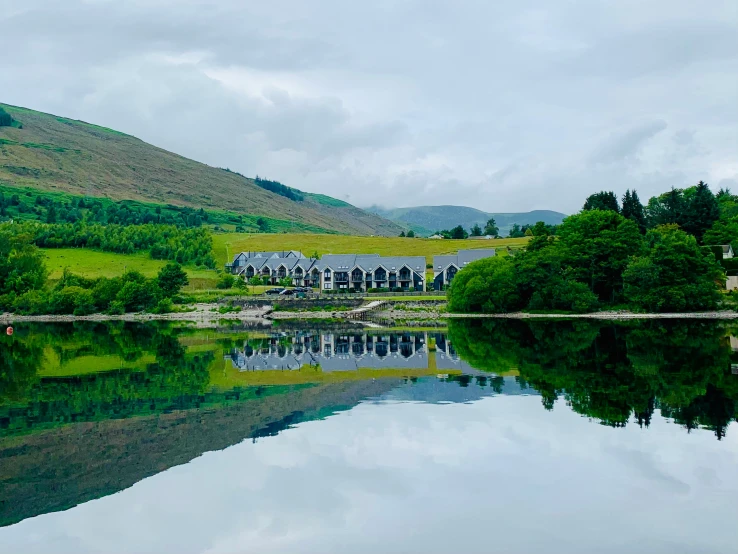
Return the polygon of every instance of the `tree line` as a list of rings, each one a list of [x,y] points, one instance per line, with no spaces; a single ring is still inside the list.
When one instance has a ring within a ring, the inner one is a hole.
[[[621,206],[613,192],[596,193],[587,199],[581,212],[565,219],[553,236],[541,221],[531,228],[532,237],[524,251],[513,256],[489,258],[472,263],[455,277],[449,293],[449,309],[453,311],[498,313],[522,310],[542,311],[583,312],[620,306],[638,310],[655,312],[713,310],[720,304],[725,270],[708,246],[713,240],[730,241],[738,239],[738,234],[720,233],[735,226],[738,200],[727,191],[720,191],[716,197],[705,183],[701,182],[686,190],[675,189],[650,200],[647,207],[642,206],[635,191],[626,191]]]
[[[151,279],[136,271],[129,271],[119,277],[109,278],[88,279],[71,273],[65,268],[61,279],[51,288],[46,287],[48,274],[43,254],[33,243],[32,235],[18,233],[18,225],[1,225],[0,230],[0,310],[29,315],[60,314],[86,315],[102,312],[113,314],[121,314],[127,312],[150,311],[157,313],[173,312],[173,302],[179,294],[182,287],[188,284],[187,275],[179,264],[172,262],[164,266],[155,278]]]
[[[83,222],[56,224],[42,224],[30,222],[0,224],[7,233],[30,237],[31,243],[43,248],[83,247],[124,254],[147,251],[153,259],[170,260],[182,264],[192,264],[214,269],[216,263],[212,253],[212,237],[205,228],[182,228],[177,226],[148,224],[141,225],[89,224]]]
[[[188,228],[199,227],[210,222],[211,217],[205,210],[171,205],[152,207],[132,205],[122,202],[104,204],[101,200],[81,197],[71,197],[65,200],[55,200],[47,195],[29,192],[8,194],[0,189],[0,218],[8,219],[31,220],[47,223],[75,223],[80,222],[89,223],[127,225],[139,225],[148,224],[171,225]]]

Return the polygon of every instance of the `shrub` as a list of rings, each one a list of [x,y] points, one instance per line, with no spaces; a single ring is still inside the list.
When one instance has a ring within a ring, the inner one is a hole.
[[[110,304],[106,312],[110,315],[121,315],[125,313],[125,306],[121,301],[114,300]]]
[[[116,299],[124,305],[126,312],[143,311],[151,308],[156,304],[158,288],[154,282],[144,280],[143,282],[131,281],[126,283],[117,294]]]
[[[42,290],[31,290],[21,295],[14,299],[12,306],[13,311],[20,314],[31,315],[38,315],[48,313],[48,294]]]
[[[228,273],[224,273],[219,279],[216,284],[216,288],[221,289],[229,289],[233,287],[235,280],[236,280],[234,276]]]
[[[110,279],[106,278],[99,278],[92,290],[93,301],[98,310],[104,311],[107,310],[111,303],[115,300],[118,293],[122,287],[123,283],[121,278],[114,278]]]
[[[161,298],[152,311],[152,313],[161,314],[172,313],[174,310],[172,299],[167,297]]]
[[[78,305],[88,304],[92,305],[92,295],[90,291],[77,286],[70,286],[52,293],[49,301],[51,313],[62,314],[72,314]]]
[[[448,294],[449,311],[460,313],[500,313],[515,310],[521,308],[521,299],[517,288],[515,267],[509,257],[491,257],[472,262],[455,276]]]

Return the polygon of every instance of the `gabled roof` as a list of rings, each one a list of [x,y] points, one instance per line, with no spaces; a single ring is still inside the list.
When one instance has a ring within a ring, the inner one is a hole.
[[[495,249],[473,249],[471,250],[459,250],[456,255],[444,255],[434,256],[433,268],[435,274],[446,270],[449,266],[453,265],[459,269],[463,269],[468,264],[477,260],[495,256],[496,252]]]
[[[374,272],[377,268],[382,267],[389,273],[399,271],[402,267],[406,266],[411,270],[423,276],[425,269],[425,257],[421,256],[408,256],[386,257],[375,254],[347,254],[343,255],[326,255],[316,264],[321,270],[328,269],[335,271],[344,271],[349,272],[356,268],[358,268],[365,272]]]
[[[249,251],[237,253],[234,257],[234,263],[237,258],[244,257],[249,260],[256,258],[259,259],[282,258],[305,258],[302,252],[294,250],[288,250],[284,251]]]

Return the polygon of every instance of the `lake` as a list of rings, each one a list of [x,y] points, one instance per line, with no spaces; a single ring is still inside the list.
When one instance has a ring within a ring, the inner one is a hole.
[[[225,321],[210,329],[183,323],[130,323],[18,324],[13,335],[0,337],[0,552],[79,553],[383,552],[626,553],[734,553],[738,548],[738,346],[735,324],[706,321],[681,322],[509,321],[452,321],[440,328],[370,328],[332,321],[264,324]]]

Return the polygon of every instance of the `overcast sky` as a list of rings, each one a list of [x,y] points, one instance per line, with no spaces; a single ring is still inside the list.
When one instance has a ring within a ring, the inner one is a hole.
[[[375,0],[367,3],[342,0],[197,1],[185,0],[2,0],[0,12],[0,101],[109,126],[199,161],[273,179],[304,190],[329,194],[359,205],[403,206],[453,203],[499,212],[548,208],[573,213],[591,191],[637,189],[644,200],[654,193],[706,180],[714,190],[725,185],[738,189],[738,2],[734,0],[570,0]]]

